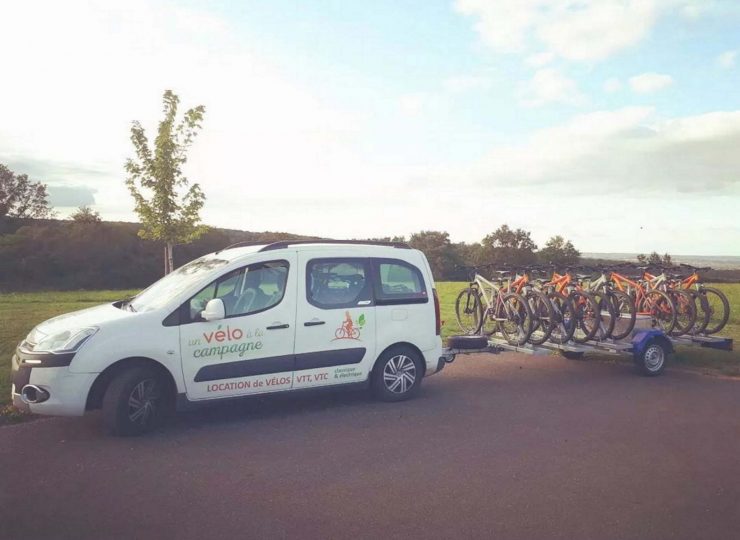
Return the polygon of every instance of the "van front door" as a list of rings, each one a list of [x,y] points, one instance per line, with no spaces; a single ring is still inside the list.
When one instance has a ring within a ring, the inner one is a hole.
[[[298,305],[296,325],[296,361],[294,379],[294,389],[357,382],[366,380],[375,357],[375,310],[372,299],[372,288],[369,259],[353,257],[325,257],[323,252],[299,252],[298,264],[302,274],[298,284]]]
[[[182,365],[189,400],[207,399],[290,389],[293,383],[296,298],[296,253],[282,253],[280,258],[256,263],[231,271],[208,285],[186,303],[181,312],[180,340]],[[222,299],[227,317],[221,320],[205,321],[200,314],[208,301],[215,298]]]

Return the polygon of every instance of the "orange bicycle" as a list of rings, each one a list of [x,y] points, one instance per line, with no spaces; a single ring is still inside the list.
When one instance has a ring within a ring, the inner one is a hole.
[[[573,305],[575,319],[574,332],[572,336],[573,341],[577,343],[584,343],[596,338],[601,339],[606,339],[613,328],[615,319],[612,306],[599,300],[592,294],[586,291],[576,283],[571,274],[567,270],[563,275],[554,271],[549,282],[545,283],[544,287],[552,289],[568,298]],[[611,328],[605,328],[602,324],[601,309],[608,309]]]
[[[658,289],[664,292],[670,297],[674,304],[676,311],[676,323],[670,334],[677,337],[693,331],[697,318],[697,305],[700,301],[697,293],[676,286],[670,282],[669,277],[665,272],[665,268],[659,268],[660,274],[655,275],[650,273],[646,267],[644,270],[642,283],[649,289]]]
[[[691,333],[697,334],[702,333],[708,335],[717,333],[723,329],[729,320],[730,312],[729,302],[726,296],[721,290],[703,285],[700,281],[699,272],[705,272],[712,269],[708,267],[700,268],[685,264],[679,266],[685,269],[684,273],[678,273],[673,276],[672,286],[690,291],[698,295],[700,312]],[[685,275],[687,270],[689,274]]]
[[[676,323],[676,311],[674,303],[666,293],[658,289],[653,288],[649,289],[639,282],[640,276],[630,278],[613,270],[611,274],[611,281],[618,290],[625,292],[631,296],[633,300],[638,314],[651,315],[653,326],[657,326],[667,334],[670,334]]]

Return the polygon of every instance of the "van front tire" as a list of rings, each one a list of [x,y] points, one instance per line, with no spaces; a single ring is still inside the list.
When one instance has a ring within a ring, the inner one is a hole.
[[[120,373],[112,380],[104,395],[102,405],[102,412],[104,428],[109,434],[121,436],[132,436],[146,433],[161,425],[171,409],[171,396],[167,385],[159,373],[149,367],[131,367]]]
[[[392,347],[380,356],[372,373],[371,384],[373,395],[380,400],[390,402],[402,401],[414,396],[418,391],[424,374],[422,360],[417,352],[407,347]]]

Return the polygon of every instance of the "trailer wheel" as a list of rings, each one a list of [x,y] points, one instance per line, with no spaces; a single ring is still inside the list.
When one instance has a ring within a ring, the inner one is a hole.
[[[669,350],[661,340],[652,339],[647,345],[641,353],[635,353],[635,363],[642,374],[646,376],[656,376],[661,374],[665,366]]]
[[[583,358],[584,354],[584,352],[578,351],[573,351],[561,350],[560,352],[562,356],[566,358],[567,359],[574,360],[578,360]]]

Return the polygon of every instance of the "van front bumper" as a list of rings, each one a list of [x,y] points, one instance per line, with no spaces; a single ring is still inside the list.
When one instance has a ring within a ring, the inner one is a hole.
[[[71,373],[68,366],[56,367],[45,367],[24,362],[25,354],[18,350],[11,360],[11,395],[13,406],[22,411],[37,414],[67,416],[79,416],[84,414],[88,395],[97,374],[93,373]],[[21,396],[22,388],[29,384],[36,386],[49,394],[49,398],[40,403],[27,403]]]

